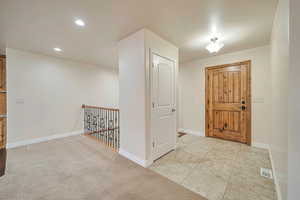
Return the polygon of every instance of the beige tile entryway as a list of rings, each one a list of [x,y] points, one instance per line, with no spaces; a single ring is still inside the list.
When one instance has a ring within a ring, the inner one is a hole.
[[[241,144],[217,139],[187,135],[178,138],[177,149],[156,161],[150,168],[156,172],[193,191],[211,200],[272,200],[276,199],[276,194],[274,181],[260,176],[260,167],[271,168],[270,158],[267,150],[251,147]]]

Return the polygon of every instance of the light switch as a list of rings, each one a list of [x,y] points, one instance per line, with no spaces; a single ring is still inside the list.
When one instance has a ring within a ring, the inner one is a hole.
[[[24,104],[24,99],[22,98],[17,98],[16,100],[16,104]]]

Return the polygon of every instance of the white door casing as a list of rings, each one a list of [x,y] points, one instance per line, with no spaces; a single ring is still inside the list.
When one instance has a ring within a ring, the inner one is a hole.
[[[175,149],[176,141],[176,70],[175,72],[176,67],[175,62],[169,59],[154,53],[152,53],[152,63],[151,96],[152,100],[151,125],[151,130],[153,138],[152,145],[152,160],[155,160],[172,150]]]

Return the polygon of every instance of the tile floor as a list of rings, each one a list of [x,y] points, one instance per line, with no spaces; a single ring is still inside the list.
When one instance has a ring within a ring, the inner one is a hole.
[[[211,200],[276,200],[276,194],[274,181],[260,176],[260,167],[271,168],[270,158],[267,150],[251,147],[242,144],[211,138],[201,137],[186,135],[178,138],[177,149],[156,161],[150,168],[156,172],[185,187]]]
[[[207,200],[195,193],[152,171],[144,168],[128,160],[107,148],[100,143],[90,138],[83,136],[70,137],[8,150],[6,175],[0,178],[0,200]]]

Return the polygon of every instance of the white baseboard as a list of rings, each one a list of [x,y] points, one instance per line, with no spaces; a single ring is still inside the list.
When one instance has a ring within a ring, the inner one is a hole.
[[[275,168],[274,167],[274,163],[272,153],[269,145],[268,144],[260,143],[252,143],[253,148],[254,147],[266,149],[268,150],[271,163],[272,170],[273,174],[274,181],[276,189],[277,196],[277,200],[282,200],[281,192],[278,181],[276,174]]]
[[[128,159],[146,168],[150,166],[153,162],[148,160],[145,160],[141,159],[133,154],[126,151],[122,149],[119,149],[119,154]]]
[[[269,145],[268,144],[260,143],[253,142],[252,145],[254,147],[261,148],[265,149],[270,150]]]
[[[204,137],[205,136],[204,132],[196,131],[188,129],[186,129],[180,128],[176,131],[188,134],[197,136],[201,136]]]
[[[83,134],[85,132],[82,130],[77,130],[79,131],[69,132],[70,133],[57,134],[49,136],[38,138],[26,140],[10,143],[7,144],[7,149],[15,148],[18,147],[32,144],[39,143],[51,140],[67,137],[72,136]]]
[[[274,168],[274,163],[271,149],[269,149],[269,154],[271,162],[272,170],[275,184],[277,197],[277,200],[282,200],[281,190],[280,189],[278,181],[276,174],[275,167]]]

